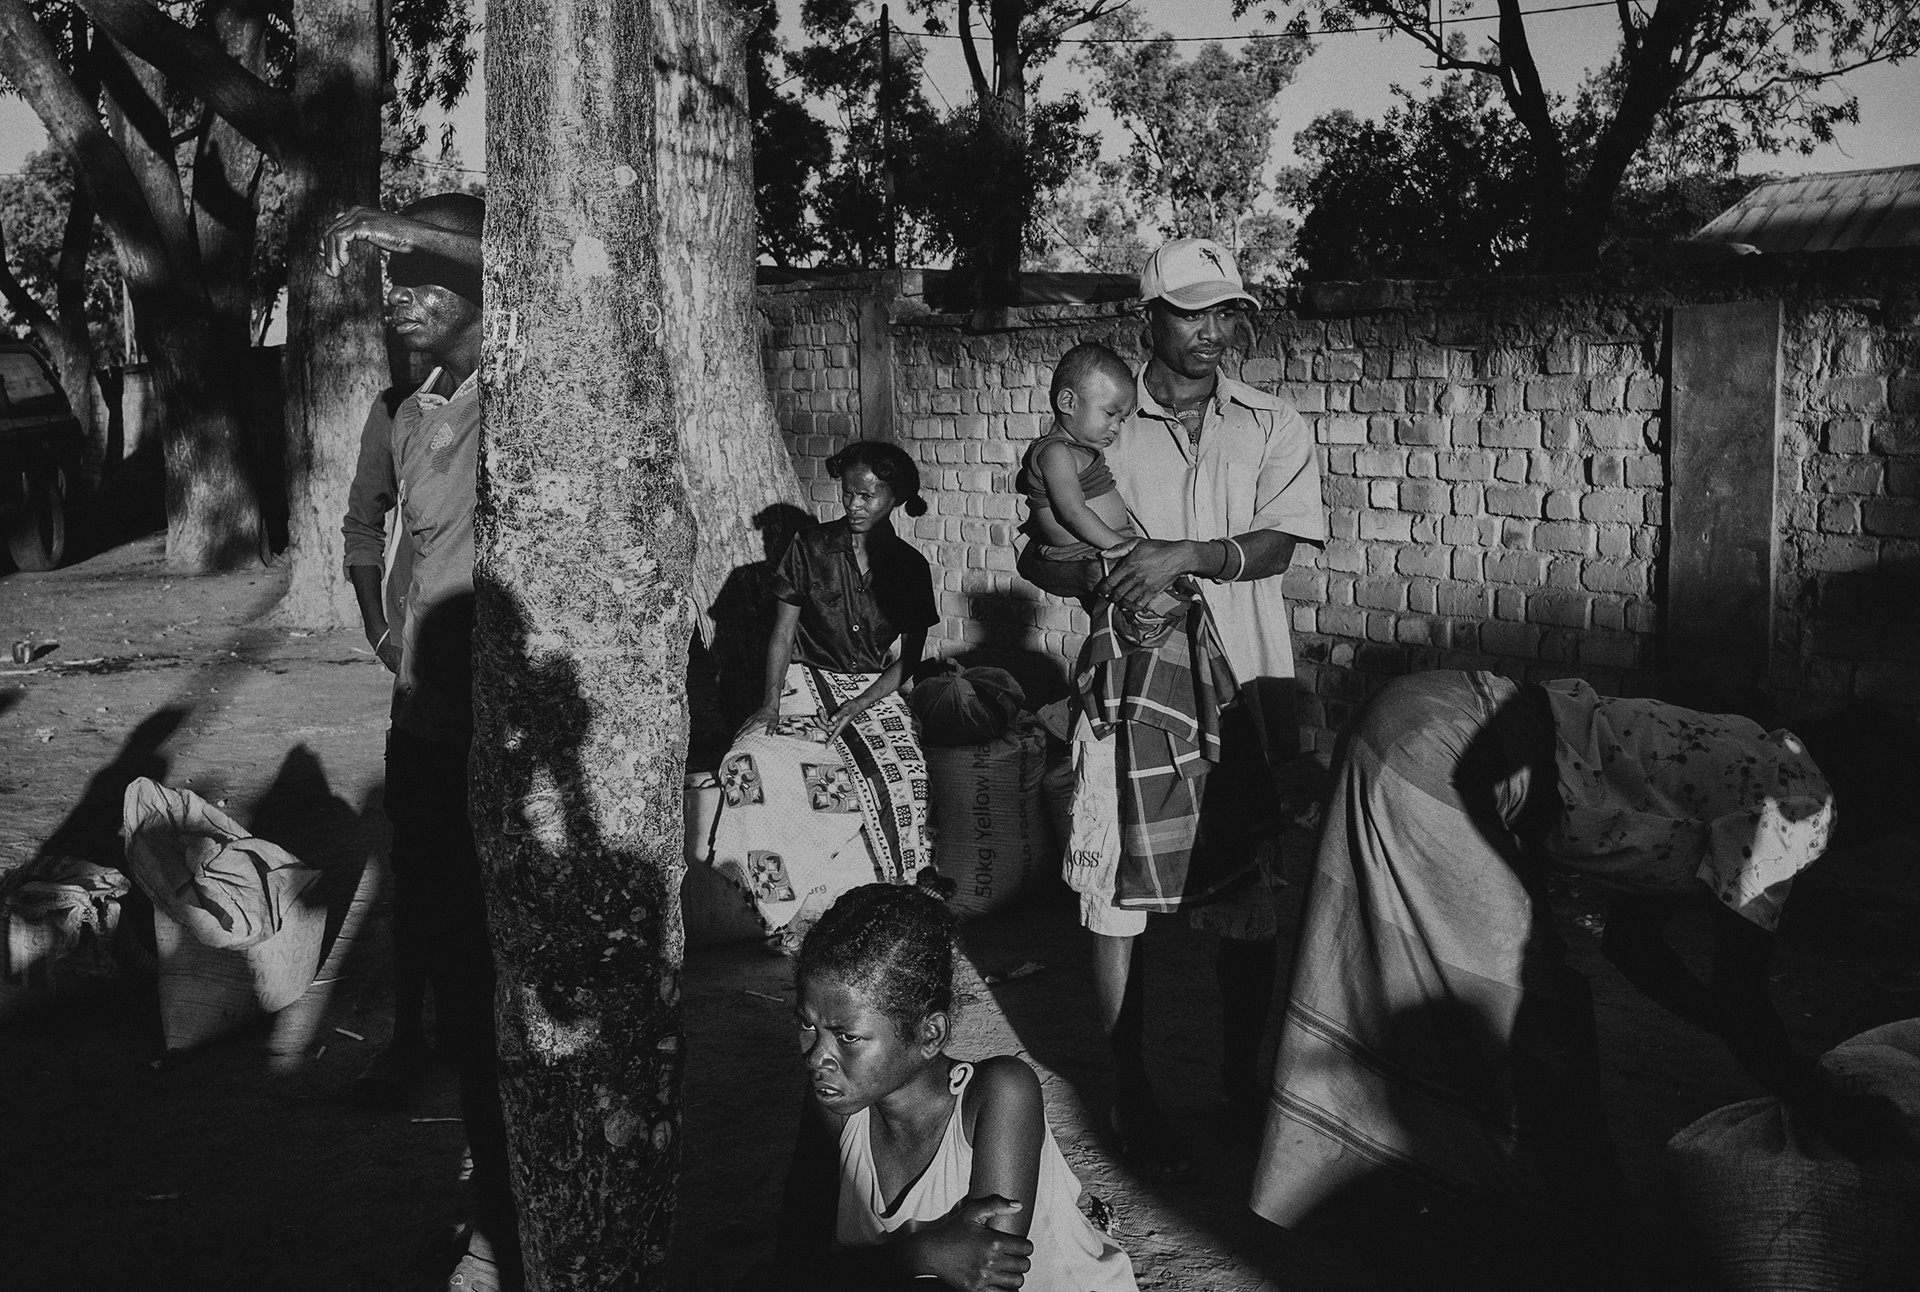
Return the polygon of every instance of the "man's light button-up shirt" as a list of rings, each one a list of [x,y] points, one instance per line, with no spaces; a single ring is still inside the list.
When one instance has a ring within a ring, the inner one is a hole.
[[[1222,375],[1207,409],[1199,444],[1191,445],[1180,421],[1149,394],[1143,378],[1137,382],[1139,408],[1106,453],[1138,531],[1149,538],[1173,540],[1212,540],[1267,529],[1283,532],[1302,542],[1324,545],[1326,526],[1315,445],[1310,429],[1289,402]],[[1278,575],[1270,578],[1222,584],[1199,579],[1234,674],[1243,684],[1259,677],[1292,677],[1294,670],[1288,615]]]

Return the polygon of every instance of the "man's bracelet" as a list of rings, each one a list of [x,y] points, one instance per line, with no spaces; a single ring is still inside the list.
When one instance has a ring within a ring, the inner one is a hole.
[[[1236,558],[1231,575],[1226,573],[1227,553],[1223,552],[1220,572],[1214,576],[1214,581],[1225,583],[1239,580],[1246,570],[1246,557],[1243,549],[1234,538],[1226,537],[1215,541],[1220,543]]]
[[[388,642],[390,635],[390,630],[384,630],[379,638],[374,644],[373,650],[377,653],[381,646]]]

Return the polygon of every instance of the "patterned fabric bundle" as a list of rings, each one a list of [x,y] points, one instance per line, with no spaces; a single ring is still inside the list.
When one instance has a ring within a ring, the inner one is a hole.
[[[897,693],[866,709],[833,746],[823,744],[828,713],[862,693],[872,675],[832,673],[799,663],[790,666],[780,716],[769,731],[745,736],[730,749],[718,773],[724,795],[712,836],[711,863],[750,891],[769,932],[787,932],[795,940],[843,891],[867,882],[910,883],[931,859],[926,820],[927,774],[909,713]]]

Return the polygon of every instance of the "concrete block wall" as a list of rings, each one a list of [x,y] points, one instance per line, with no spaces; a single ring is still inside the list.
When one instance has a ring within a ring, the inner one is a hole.
[[[1072,344],[1095,339],[1115,344],[1128,326],[1113,306],[1027,308],[1011,330],[972,334],[947,317],[896,321],[898,440],[918,461],[932,508],[912,525],[912,534],[934,568],[941,622],[932,635],[933,649],[1008,666],[1041,695],[1064,691],[1066,670],[1088,625],[1078,606],[1039,593],[1014,574],[1017,531],[1025,516],[1024,500],[1013,488],[1021,456],[1048,424],[1048,394],[1053,364]]]
[[[1909,255],[1883,263],[1817,258],[1623,283],[1571,280],[1377,285],[1304,291],[1260,318],[1237,375],[1296,403],[1318,442],[1331,534],[1324,552],[1303,552],[1285,578],[1301,682],[1299,712],[1305,745],[1325,754],[1354,703],[1392,674],[1424,668],[1487,668],[1529,680],[1578,674],[1611,694],[1657,694],[1667,491],[1667,312],[1685,300],[1783,299],[1781,450],[1783,465],[1771,667],[1772,696],[1789,719],[1871,701],[1920,706],[1920,366],[1920,261]],[[1123,306],[1025,307],[981,332],[962,318],[899,310],[891,320],[893,436],[920,462],[932,511],[902,528],[934,565],[942,618],[929,649],[1011,665],[1037,693],[1059,692],[1086,623],[1078,609],[1038,593],[1014,574],[1015,536],[1024,505],[1011,486],[1021,452],[1043,430],[1052,363],[1076,342],[1103,339],[1136,366],[1144,360],[1142,326]],[[859,431],[856,404],[834,377],[838,322],[859,316],[853,293],[781,291],[761,297],[768,320],[768,373],[789,442],[823,515],[835,506],[818,460]]]
[[[1920,706],[1920,291],[1911,277],[1849,299],[1811,300],[1788,312],[1784,330],[1781,403],[1783,476],[1796,486],[1783,518],[1774,621],[1771,683],[1790,711],[1819,714],[1849,702],[1864,706]]]
[[[1285,577],[1301,682],[1300,718],[1322,752],[1357,701],[1388,675],[1428,668],[1488,668],[1532,681],[1578,673],[1612,694],[1650,691],[1648,645],[1657,625],[1652,597],[1661,523],[1664,379],[1657,370],[1659,315],[1576,295],[1556,300],[1490,298],[1464,306],[1444,299],[1389,313],[1318,318],[1296,312],[1274,318],[1243,368],[1242,378],[1280,392],[1299,408],[1319,440],[1330,539],[1322,552],[1300,556]]]
[[[825,471],[825,460],[846,443],[862,436],[858,357],[860,307],[869,295],[862,283],[837,280],[824,284],[795,283],[759,288],[763,364],[775,412],[802,484],[818,518],[838,515],[837,488]]]

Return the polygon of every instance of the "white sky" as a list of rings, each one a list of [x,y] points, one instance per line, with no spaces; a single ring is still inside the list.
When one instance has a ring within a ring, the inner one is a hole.
[[[1343,106],[1363,117],[1378,117],[1392,102],[1388,87],[1395,82],[1414,87],[1427,73],[1419,47],[1405,39],[1353,33],[1322,36],[1294,83],[1277,100],[1273,163],[1290,162],[1292,136],[1319,114]],[[1852,74],[1845,83],[1861,99],[1861,125],[1843,130],[1838,141],[1807,156],[1751,157],[1746,169],[1792,173],[1884,167],[1920,162],[1920,59],[1896,68],[1880,66]],[[1529,20],[1529,32],[1547,85],[1571,93],[1585,69],[1604,60],[1612,48],[1616,29],[1611,6],[1540,14]],[[1239,37],[1260,28],[1252,16],[1237,24],[1231,18],[1231,0],[1133,0],[1149,28],[1184,37]],[[16,171],[25,155],[46,142],[38,122],[20,99],[0,98],[0,172]],[[957,40],[929,40],[928,97],[935,105],[959,103],[970,93]],[[453,117],[459,150],[469,166],[479,166],[484,155],[480,77],[473,92]],[[1069,47],[1046,71],[1043,90],[1048,95],[1085,86],[1084,78],[1071,66]],[[798,0],[780,0],[788,43],[798,43]],[[1492,27],[1490,23],[1467,23],[1463,28],[1476,45]],[[1571,0],[1531,0],[1530,8],[1548,8]],[[1484,0],[1475,7],[1491,14],[1493,6]],[[1111,130],[1111,122],[1097,117],[1095,124]]]

